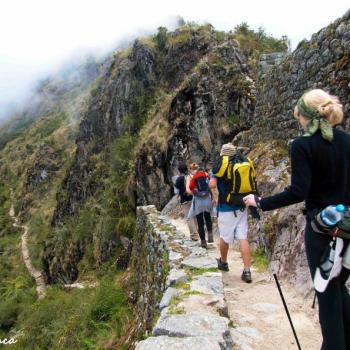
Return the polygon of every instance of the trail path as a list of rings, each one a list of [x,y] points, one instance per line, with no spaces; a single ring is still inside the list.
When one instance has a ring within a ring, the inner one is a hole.
[[[46,285],[42,274],[39,270],[35,269],[31,261],[29,253],[28,244],[28,225],[19,225],[18,222],[19,221],[15,214],[13,203],[12,202],[9,214],[14,222],[12,226],[22,228],[24,232],[23,233],[21,239],[21,250],[23,259],[27,269],[30,275],[35,279],[36,285],[36,289],[39,299],[44,298],[46,291]],[[80,289],[89,288],[94,288],[98,286],[98,282],[79,282],[75,281],[74,283],[68,284],[64,284],[64,288],[76,288]],[[11,198],[12,196],[12,189],[11,191]]]
[[[229,250],[229,262],[230,272],[223,272],[224,292],[228,308],[229,316],[235,327],[232,335],[235,345],[234,349],[249,350],[255,349],[268,350],[276,349],[287,350],[298,349],[296,344],[273,277],[267,272],[260,272],[252,268],[253,283],[247,284],[240,279],[242,268],[242,261],[239,252],[235,246]],[[302,297],[294,291],[293,287],[281,281],[281,286],[297,333],[303,350],[315,350],[320,349],[322,339],[318,322],[317,310],[311,308],[311,301]],[[174,225],[189,236],[187,225],[183,219],[170,219]],[[218,257],[218,239],[216,235],[215,243],[208,245],[209,256]]]
[[[18,219],[15,215],[14,207],[12,202],[9,214],[14,221],[13,226],[18,227],[23,229],[23,233],[21,239],[21,250],[23,259],[27,269],[29,273],[34,279],[36,283],[36,289],[39,300],[45,296],[46,288],[43,276],[41,272],[34,268],[30,258],[28,246],[28,225],[18,225]]]

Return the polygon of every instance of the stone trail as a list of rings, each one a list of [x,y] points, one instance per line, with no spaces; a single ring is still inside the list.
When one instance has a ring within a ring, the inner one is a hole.
[[[169,350],[184,349],[200,350],[207,349],[232,349],[233,345],[231,333],[233,331],[231,322],[228,316],[228,311],[224,296],[224,287],[221,272],[217,271],[216,259],[208,255],[208,251],[199,247],[197,242],[192,242],[180,228],[176,227],[176,230],[170,230],[163,234],[169,250],[170,270],[166,284],[166,289],[159,304],[160,316],[153,328],[152,336],[136,344],[136,350],[145,350],[149,349],[156,350],[165,349]],[[157,216],[155,208],[151,206],[143,208],[156,216],[164,224],[170,225],[170,219],[164,216]]]
[[[280,349],[287,350],[298,349],[295,341],[276,286],[273,278],[268,271],[261,272],[252,267],[253,283],[247,284],[240,279],[243,266],[238,246],[234,245],[229,252],[229,265],[230,271],[222,273],[224,289],[224,301],[227,306],[228,315],[234,327],[230,331],[233,342],[233,349],[248,350],[257,349],[265,350]],[[321,347],[321,335],[318,320],[318,310],[311,308],[312,300],[304,298],[284,281],[280,281],[282,288],[301,346],[303,350],[315,350]],[[214,244],[208,244],[208,255],[213,259],[218,256],[218,237],[216,233]],[[189,237],[189,233],[185,221],[181,219],[171,219],[174,225]]]
[[[39,270],[35,269],[31,261],[29,253],[28,244],[28,225],[18,225],[18,219],[15,215],[14,207],[12,202],[9,214],[13,221],[13,226],[18,227],[24,230],[21,239],[21,250],[23,259],[27,269],[29,273],[34,279],[36,283],[36,289],[39,300],[45,296],[46,288],[45,282],[42,274]],[[12,195],[12,190],[11,193]]]
[[[208,244],[208,250],[200,248],[198,243],[190,240],[186,222],[182,219],[174,219],[164,215],[160,217],[162,222],[177,229],[170,230],[166,238],[171,268],[167,281],[167,287],[159,304],[160,316],[153,327],[152,336],[136,344],[136,350],[151,350],[202,349],[209,350],[213,349],[264,350],[280,349],[287,350],[297,349],[289,323],[273,279],[268,272],[260,272],[252,267],[253,283],[248,285],[240,280],[242,262],[237,247],[230,248],[229,257],[230,270],[227,274],[217,270],[216,259],[218,255],[218,238],[216,233],[214,244]],[[296,293],[293,287],[282,281],[282,288],[303,350],[320,349],[321,337],[316,310],[311,309],[311,301]],[[151,206],[146,210],[157,211]]]

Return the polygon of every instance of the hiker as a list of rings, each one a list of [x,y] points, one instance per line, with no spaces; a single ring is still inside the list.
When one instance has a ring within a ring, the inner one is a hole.
[[[178,170],[180,174],[176,179],[175,184],[175,188],[180,196],[180,201],[182,213],[186,219],[190,234],[191,240],[198,241],[198,231],[196,219],[192,218],[188,219],[189,209],[190,211],[193,196],[186,192],[186,188],[192,176],[192,175],[188,174],[188,169],[186,163],[182,163],[178,165]]]
[[[208,243],[213,243],[213,236],[211,215],[212,203],[212,194],[209,188],[209,175],[204,171],[200,169],[196,163],[192,163],[190,166],[190,170],[192,177],[188,184],[187,188],[187,192],[193,196],[192,204],[190,211],[188,215],[189,218],[196,217],[197,221],[198,229],[198,233],[200,237],[201,241],[201,248],[207,248],[207,242],[205,236],[205,226],[206,224],[208,235]]]
[[[291,185],[282,192],[269,197],[263,198],[252,195],[245,196],[244,201],[247,206],[258,206],[264,211],[272,210],[300,202],[305,201],[306,226],[305,231],[305,246],[309,268],[314,281],[314,277],[323,255],[333,238],[329,234],[316,232],[312,226],[315,215],[330,205],[335,204],[350,205],[350,134],[333,127],[343,121],[343,110],[338,98],[320,89],[315,89],[303,94],[294,109],[294,115],[306,132],[303,136],[295,138],[291,146]],[[323,338],[322,350],[350,350],[350,296],[345,284],[350,274],[350,270],[343,267],[339,275],[329,281],[324,293],[316,291],[319,305],[319,317]],[[344,240],[345,250],[350,240]]]
[[[241,253],[244,267],[242,272],[241,279],[247,283],[252,283],[252,278],[250,268],[251,264],[250,257],[250,246],[247,238],[248,230],[248,213],[243,201],[243,196],[238,194],[233,193],[233,182],[234,178],[232,170],[236,161],[240,164],[244,164],[244,168],[247,172],[244,171],[238,174],[242,175],[240,180],[241,186],[245,186],[249,182],[248,186],[250,189],[250,182],[253,182],[255,186],[255,171],[250,160],[245,157],[236,151],[236,147],[231,143],[227,143],[222,146],[220,153],[220,159],[213,167],[209,186],[212,190],[217,188],[219,193],[218,205],[217,209],[218,213],[218,225],[220,237],[220,257],[218,260],[218,268],[223,271],[229,271],[227,260],[229,245],[233,243],[234,239],[239,240]],[[236,194],[237,200],[233,199]],[[254,175],[251,179],[250,174]],[[250,192],[245,190],[245,193]]]

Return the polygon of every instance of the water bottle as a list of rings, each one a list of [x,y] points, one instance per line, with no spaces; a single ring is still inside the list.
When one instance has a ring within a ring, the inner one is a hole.
[[[322,222],[324,226],[329,227],[333,227],[342,219],[345,209],[344,205],[340,204],[336,206],[335,205],[331,205],[327,207],[320,213],[320,217]]]

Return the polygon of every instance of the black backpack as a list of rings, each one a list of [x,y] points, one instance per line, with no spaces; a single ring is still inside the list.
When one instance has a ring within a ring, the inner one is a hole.
[[[196,187],[195,185],[194,195],[198,197],[205,197],[209,195],[210,191],[209,192],[209,187],[207,179],[205,176],[199,176],[195,181]]]

